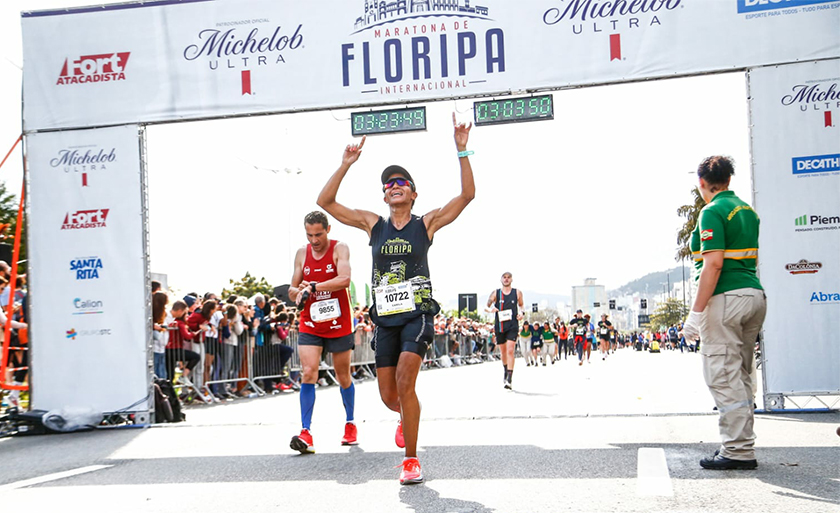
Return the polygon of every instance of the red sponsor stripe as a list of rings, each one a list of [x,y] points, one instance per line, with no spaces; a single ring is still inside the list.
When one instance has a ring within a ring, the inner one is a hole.
[[[82,185],[83,187],[87,187],[88,186],[87,179],[87,173],[82,173]]]
[[[610,60],[621,60],[621,49],[620,34],[611,34],[610,37]]]
[[[833,126],[832,119],[832,112],[830,111],[825,111],[824,113],[825,123],[825,127],[829,127]]]
[[[250,95],[252,94],[251,87],[251,79],[250,70],[244,70],[241,72],[242,88],[242,95],[248,94]]]

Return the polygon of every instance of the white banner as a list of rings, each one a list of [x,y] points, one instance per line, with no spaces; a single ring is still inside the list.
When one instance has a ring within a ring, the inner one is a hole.
[[[840,106],[840,59],[756,69],[749,73],[753,152],[755,207],[761,219],[759,261],[760,278],[768,296],[768,312],[765,324],[764,355],[765,391],[771,394],[840,392],[840,255]]]
[[[151,4],[128,4],[64,11],[23,13],[24,81],[24,127],[26,131],[177,120],[497,94],[691,74],[840,56],[840,3],[836,0],[555,0],[322,0],[316,3],[286,0],[165,0]]]
[[[26,138],[29,228],[30,310],[32,353],[32,408],[47,410],[64,407],[90,407],[103,412],[114,411],[128,406],[149,395],[148,375],[146,287],[139,129],[136,125],[105,129],[33,134]],[[134,411],[146,410],[148,406],[144,400]]]

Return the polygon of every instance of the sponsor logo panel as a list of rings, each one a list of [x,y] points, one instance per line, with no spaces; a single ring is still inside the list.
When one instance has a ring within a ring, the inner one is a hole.
[[[840,109],[840,81],[833,79],[831,80],[812,80],[792,86],[790,91],[782,96],[780,100],[783,106],[797,108],[802,112],[813,116],[814,122],[819,123],[822,128],[835,128],[833,112]],[[840,1],[836,4],[840,8]]]
[[[113,331],[109,328],[100,328],[94,329],[76,330],[74,327],[65,331],[65,335],[67,339],[73,340],[89,338],[97,338],[110,337]]]
[[[830,230],[836,230],[840,229],[840,215],[823,215],[805,214],[794,219],[795,232],[806,232]]]
[[[73,301],[74,310],[72,315],[95,315],[104,313],[104,301],[93,299],[84,299],[76,297]]]
[[[75,85],[97,83],[126,80],[125,69],[130,56],[130,52],[115,52],[109,53],[86,55],[74,58],[70,57],[66,58],[59,75],[56,85]]]
[[[785,268],[791,275],[808,274],[816,274],[822,269],[823,265],[821,262],[810,262],[806,259],[802,259],[796,263],[792,263],[786,264]]]
[[[100,228],[105,228],[108,215],[110,209],[97,209],[93,210],[81,210],[67,213],[61,226],[61,230],[70,230]]]
[[[93,256],[95,257],[86,257],[76,258],[70,261],[70,270],[74,275],[76,280],[98,280],[101,276],[100,274],[104,266],[101,258]]]
[[[810,304],[840,304],[840,293],[836,292],[830,292],[816,291],[811,293],[810,300]]]
[[[830,9],[832,6],[822,6],[818,5],[837,2],[837,0],[737,0],[738,14],[750,13],[779,10],[781,9],[792,10],[797,7],[810,6],[815,10]]]
[[[792,171],[794,175],[809,175],[823,173],[833,173],[840,174],[840,154],[831,154],[827,155],[796,157],[792,158]]]
[[[116,149],[112,147],[109,151],[95,146],[93,147],[72,147],[60,150],[55,158],[50,160],[50,166],[57,169],[61,169],[66,173],[73,173],[81,176],[81,183],[83,187],[88,187],[88,174],[93,171],[102,171],[107,170],[107,165],[117,161]]]

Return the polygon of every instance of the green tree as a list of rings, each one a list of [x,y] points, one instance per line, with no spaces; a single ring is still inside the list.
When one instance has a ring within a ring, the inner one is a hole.
[[[9,225],[4,233],[5,239],[1,241],[14,246],[14,238],[16,230],[19,199],[7,189],[5,182],[0,181],[0,224]],[[24,223],[21,228],[21,242],[19,258],[20,261],[26,260],[26,226],[24,218]],[[18,270],[20,274],[25,272],[25,266],[21,266]]]
[[[658,304],[656,309],[650,318],[650,326],[654,329],[661,329],[664,327],[668,327],[673,324],[676,325],[683,321],[688,314],[688,307],[680,300],[676,298],[668,298],[662,303]]]
[[[550,308],[540,309],[537,313],[531,312],[525,312],[531,323],[539,322],[540,323],[549,322],[553,322],[556,317],[559,317],[559,313],[556,309]]]
[[[236,281],[232,279],[229,282],[231,286],[230,290],[226,288],[222,290],[222,298],[232,295],[250,297],[258,293],[264,294],[269,297],[273,295],[273,287],[266,281],[264,277],[258,279],[252,276],[247,271],[245,275],[241,280]]]
[[[690,244],[692,235],[697,225],[699,214],[702,209],[706,204],[698,188],[696,186],[692,191],[693,203],[684,205],[677,209],[678,216],[686,218],[684,225],[677,234],[677,239],[678,247],[675,260],[679,261],[691,258]]]

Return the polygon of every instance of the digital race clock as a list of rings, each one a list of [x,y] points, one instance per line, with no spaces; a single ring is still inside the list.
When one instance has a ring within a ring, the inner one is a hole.
[[[425,107],[409,108],[351,113],[351,127],[353,136],[400,132],[406,131],[426,130],[426,111]]]
[[[508,98],[486,101],[480,101],[474,102],[475,126],[517,122],[554,119],[552,94],[545,95],[517,98]]]

